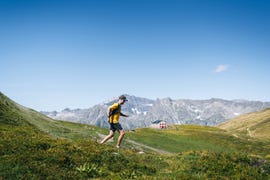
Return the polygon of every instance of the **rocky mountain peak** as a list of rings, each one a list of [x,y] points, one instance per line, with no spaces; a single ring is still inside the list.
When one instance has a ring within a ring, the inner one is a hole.
[[[125,95],[129,101],[122,106],[122,111],[127,114],[129,114],[129,118],[121,118],[120,121],[123,126],[127,129],[131,129],[139,127],[145,127],[150,125],[152,121],[158,120],[156,119],[167,121],[168,124],[196,124],[213,126],[242,114],[261,110],[270,107],[270,102],[265,102],[240,100],[225,100],[217,98],[212,98],[208,100],[194,100],[182,99],[174,100],[169,97],[155,100],[126,94]],[[104,127],[108,127],[106,112],[107,107],[118,100],[118,97],[114,97],[109,100],[103,102],[88,109],[81,109],[71,110],[67,108],[60,112],[41,112],[44,114],[52,118],[95,125]]]

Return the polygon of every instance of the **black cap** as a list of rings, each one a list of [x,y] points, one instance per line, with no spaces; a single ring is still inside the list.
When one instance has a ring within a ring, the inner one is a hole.
[[[119,99],[121,99],[125,101],[128,101],[125,95],[121,95],[120,97],[119,95]]]

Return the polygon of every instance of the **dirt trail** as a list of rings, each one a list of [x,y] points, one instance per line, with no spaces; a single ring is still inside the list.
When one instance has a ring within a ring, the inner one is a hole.
[[[126,141],[137,146],[144,148],[149,149],[158,153],[163,154],[168,154],[168,155],[173,153],[163,150],[162,150],[148,146],[149,145],[142,144],[132,140],[128,139]]]
[[[249,128],[247,128],[248,135],[251,137],[253,137],[251,132]]]
[[[160,154],[166,154],[170,155],[168,154],[174,154],[168,151],[162,150],[148,146],[149,145],[142,144],[132,140],[128,139],[123,139],[126,141],[132,144],[137,146],[138,147],[147,149],[151,150]],[[97,133],[98,136],[103,139],[105,137],[107,136],[100,133]],[[113,140],[111,139],[108,141],[112,142]]]

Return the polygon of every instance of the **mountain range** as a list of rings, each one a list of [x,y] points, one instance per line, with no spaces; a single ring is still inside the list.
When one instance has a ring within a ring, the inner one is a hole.
[[[163,120],[170,124],[192,124],[213,126],[243,114],[259,111],[270,107],[270,102],[239,100],[226,100],[214,98],[206,100],[196,100],[182,99],[174,100],[170,98],[166,98],[153,100],[146,98],[138,97],[131,95],[126,95],[128,100],[129,101],[122,106],[122,112],[128,114],[129,118],[121,118],[120,122],[125,129],[132,129],[140,127],[149,127],[154,120]],[[106,101],[87,109],[71,109],[67,108],[59,112],[55,111],[49,112],[42,111],[42,113],[54,119],[56,119],[93,125],[104,127],[108,127],[106,113],[106,109],[112,104],[117,101],[118,98]]]

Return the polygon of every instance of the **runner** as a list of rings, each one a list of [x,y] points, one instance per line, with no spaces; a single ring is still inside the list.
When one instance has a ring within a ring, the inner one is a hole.
[[[110,124],[110,130],[109,135],[104,138],[100,143],[101,144],[105,143],[106,142],[114,136],[116,130],[117,131],[118,131],[120,135],[119,135],[116,147],[119,148],[121,144],[122,140],[124,137],[125,133],[119,121],[120,116],[128,117],[129,116],[122,113],[121,112],[121,105],[123,105],[127,100],[126,96],[122,95],[121,95],[117,103],[115,103],[109,107],[107,111],[108,121]]]

